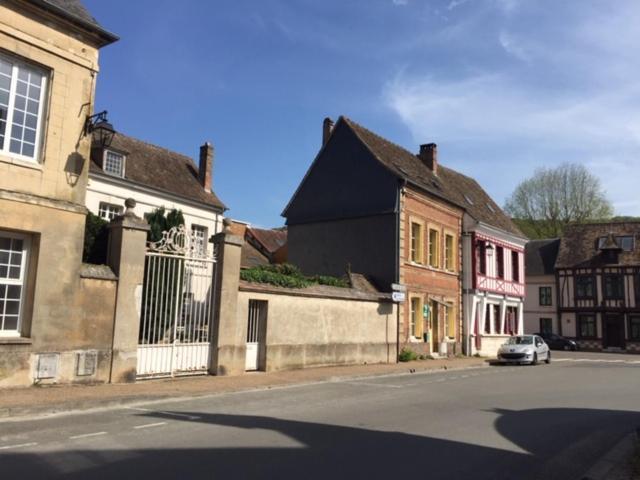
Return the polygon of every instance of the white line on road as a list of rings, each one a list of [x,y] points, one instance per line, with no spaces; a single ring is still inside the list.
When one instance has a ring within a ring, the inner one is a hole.
[[[554,362],[582,362],[605,363],[628,364],[640,364],[640,361],[625,360],[619,359],[599,359],[593,358],[595,359],[585,358],[559,358],[554,360]]]
[[[138,407],[128,407],[129,410],[134,410],[153,413],[165,415],[169,416],[182,417],[186,418],[190,420],[196,420],[201,418],[201,417],[193,415],[178,413],[174,412],[162,411],[155,410]]]
[[[342,382],[349,384],[359,386],[384,387],[382,388],[404,388],[405,386],[406,385],[401,385],[383,384],[360,382]]]
[[[147,424],[135,426],[134,425],[133,429],[142,429],[156,427],[160,426],[165,425],[168,423],[166,422],[158,422],[156,423]]]
[[[78,439],[92,437],[106,435],[107,433],[106,431],[102,431],[100,432],[96,432],[71,436],[70,435],[69,439]]]
[[[31,442],[29,443],[10,445],[0,447],[0,450],[4,450],[20,448],[35,446],[39,444],[36,442]]]

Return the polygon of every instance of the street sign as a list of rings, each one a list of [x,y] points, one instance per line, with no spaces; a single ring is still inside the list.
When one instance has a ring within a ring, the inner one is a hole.
[[[401,284],[392,283],[391,285],[391,289],[394,291],[401,292],[406,292],[406,286]]]
[[[392,291],[392,300],[395,302],[397,302],[401,303],[405,301],[406,297],[406,296],[405,292],[394,291],[393,293]]]

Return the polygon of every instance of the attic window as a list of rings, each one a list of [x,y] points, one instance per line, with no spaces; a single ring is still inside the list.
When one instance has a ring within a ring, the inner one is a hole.
[[[496,213],[495,209],[493,208],[491,204],[487,203],[486,205],[489,211],[493,212],[491,213]]]
[[[124,170],[125,158],[123,154],[110,150],[106,150],[104,154],[103,165],[103,169],[105,173],[116,176],[120,177],[124,177]]]
[[[436,180],[432,180],[432,182],[433,186],[439,189],[441,188],[440,184]]]
[[[409,174],[403,167],[397,166],[398,170],[402,173],[407,176],[409,176]]]
[[[465,201],[470,205],[474,205],[474,204],[470,197],[465,194],[463,194]]]
[[[615,236],[615,240],[617,245],[624,251],[632,251],[634,248],[634,237],[630,235],[624,236]],[[599,237],[598,242],[598,249],[602,249],[606,243],[608,237],[604,236],[603,237]]]

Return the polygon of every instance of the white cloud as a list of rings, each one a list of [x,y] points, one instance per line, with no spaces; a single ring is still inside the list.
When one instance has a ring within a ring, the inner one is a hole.
[[[529,62],[530,60],[530,55],[524,47],[520,44],[517,41],[512,35],[505,31],[501,31],[498,38],[500,44],[506,52],[522,61]]]
[[[397,6],[405,6],[408,4],[408,0],[392,0],[392,3]]]

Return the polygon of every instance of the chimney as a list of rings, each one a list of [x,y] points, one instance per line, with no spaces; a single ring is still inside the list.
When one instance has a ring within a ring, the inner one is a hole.
[[[418,157],[423,163],[426,166],[436,175],[438,174],[438,164],[437,145],[434,143],[420,145],[420,149]]]
[[[326,144],[330,136],[333,129],[334,123],[329,117],[326,117],[323,122],[322,143],[323,147]]]
[[[198,178],[200,183],[206,192],[211,192],[212,186],[212,172],[214,152],[213,146],[210,142],[206,142],[200,147],[199,166],[199,171]]]

